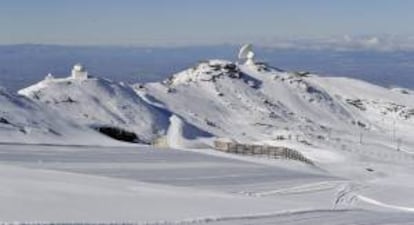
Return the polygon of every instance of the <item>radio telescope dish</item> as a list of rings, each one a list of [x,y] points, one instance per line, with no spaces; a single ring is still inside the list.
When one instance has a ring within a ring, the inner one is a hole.
[[[239,52],[238,59],[244,61],[244,64],[250,65],[254,64],[254,61],[253,61],[255,54],[253,51],[253,46],[250,44],[246,44],[242,46]]]
[[[242,46],[239,52],[238,58],[241,60],[243,60],[247,59],[247,54],[250,52],[252,52],[252,45],[250,44],[246,44]]]
[[[247,54],[247,57],[245,58],[249,59],[253,59],[255,55],[255,53],[251,51],[250,50]]]

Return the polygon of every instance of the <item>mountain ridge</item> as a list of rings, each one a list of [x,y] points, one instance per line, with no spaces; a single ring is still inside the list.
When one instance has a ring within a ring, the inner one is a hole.
[[[309,143],[324,139],[327,143],[332,133],[344,133],[349,139],[357,133],[367,133],[371,135],[378,135],[382,132],[389,134],[395,127],[389,128],[389,119],[399,126],[399,136],[403,139],[410,139],[410,131],[414,123],[414,98],[408,89],[387,89],[364,81],[341,77],[322,77],[309,72],[295,72],[285,71],[260,62],[249,64],[215,59],[202,61],[195,66],[177,73],[162,81],[130,85],[90,76],[85,79],[46,77],[43,81],[19,91],[19,94],[56,111],[65,117],[87,127],[97,128],[102,127],[135,134],[138,142],[148,144],[175,132],[168,132],[171,125],[171,117],[179,118],[186,127],[193,127],[201,133],[210,134],[217,138],[228,138],[243,142],[259,142],[274,141],[281,138],[293,140],[306,139]],[[194,137],[194,141],[201,141]]]

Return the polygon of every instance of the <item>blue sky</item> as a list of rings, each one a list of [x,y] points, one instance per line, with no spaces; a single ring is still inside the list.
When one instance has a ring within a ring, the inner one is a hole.
[[[414,36],[414,28],[411,23],[414,19],[414,1],[410,0],[226,0],[2,0],[0,4],[0,44],[32,43],[55,44],[88,45],[156,45],[177,44],[182,45],[257,42],[263,39],[280,38],[317,38],[331,36],[384,34]]]

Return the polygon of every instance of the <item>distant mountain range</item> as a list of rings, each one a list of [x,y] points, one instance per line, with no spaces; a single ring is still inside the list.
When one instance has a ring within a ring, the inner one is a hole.
[[[31,84],[43,78],[47,73],[64,74],[76,63],[81,62],[88,66],[91,73],[106,77],[112,80],[130,83],[159,81],[164,79],[170,75],[197,63],[199,59],[218,58],[234,61],[239,46],[224,45],[220,46],[182,47],[163,48],[131,47],[87,47],[40,45],[11,45],[9,46],[0,46],[0,85],[8,88],[9,91],[14,92]],[[265,47],[255,49],[261,60],[288,70],[303,71],[310,71],[325,76],[345,76],[364,80],[387,87],[391,86],[414,87],[414,63],[414,53],[410,51],[388,51],[352,50],[348,51],[332,50],[264,48]]]

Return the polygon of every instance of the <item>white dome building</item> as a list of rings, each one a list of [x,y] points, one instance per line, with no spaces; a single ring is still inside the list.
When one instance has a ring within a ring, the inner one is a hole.
[[[55,79],[53,75],[51,73],[47,74],[47,75],[44,79],[44,81],[49,82],[53,81]]]
[[[82,65],[78,63],[74,65],[72,70],[71,77],[74,79],[78,79],[83,80],[88,79],[88,73]]]

